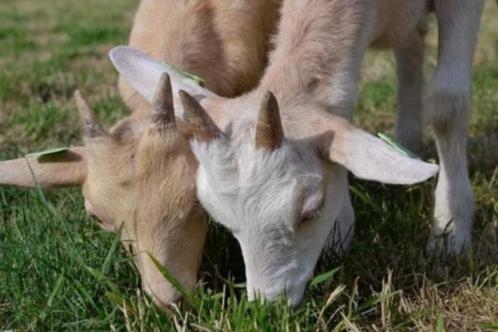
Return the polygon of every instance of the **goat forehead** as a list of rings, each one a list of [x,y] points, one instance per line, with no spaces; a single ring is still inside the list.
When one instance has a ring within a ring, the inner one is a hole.
[[[274,151],[270,151],[265,149],[259,149],[254,146],[254,131],[249,131],[246,135],[245,139],[235,146],[238,170],[242,178],[247,177],[251,178],[258,177],[278,179],[279,178],[286,182],[290,177],[314,174],[321,174],[322,169],[320,160],[317,157],[313,150],[301,142],[298,142],[286,140],[282,146]]]
[[[227,193],[228,188],[232,188],[229,195],[223,195],[223,199],[232,201],[231,205],[237,206],[239,217],[250,215],[257,219],[264,219],[269,217],[280,219],[284,216],[291,219],[290,210],[296,209],[295,204],[300,204],[299,208],[310,209],[320,204],[323,196],[323,177],[322,166],[319,160],[308,151],[301,151],[287,142],[279,149],[274,151],[258,150],[251,144],[245,143],[236,147],[232,157],[234,159],[231,167],[213,168],[214,172],[210,174],[219,185],[211,187],[207,190]]]
[[[323,173],[323,164],[315,150],[305,142],[287,141],[278,149],[273,151],[256,148],[254,144],[254,128],[250,126],[239,127],[233,131],[238,134],[232,134],[231,140],[208,145],[196,142],[191,146],[208,178],[218,184],[225,184],[222,188],[225,192],[228,184],[230,188],[241,190],[259,188],[263,191],[270,186],[277,186],[287,185],[293,180],[303,177],[313,177],[321,180]]]

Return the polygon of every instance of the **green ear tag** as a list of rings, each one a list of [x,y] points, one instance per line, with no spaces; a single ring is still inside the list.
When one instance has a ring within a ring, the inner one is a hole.
[[[378,133],[377,136],[382,140],[399,152],[404,155],[408,157],[416,159],[420,159],[420,158],[408,150],[397,143],[390,137],[385,134],[381,133]]]
[[[32,158],[37,158],[43,156],[47,156],[59,154],[65,152],[66,152],[70,149],[67,147],[61,147],[57,148],[53,148],[45,150],[40,152],[30,153],[25,156],[25,157]]]
[[[196,82],[199,86],[204,87],[205,85],[205,81],[200,77],[193,74],[187,72],[179,68],[172,65],[166,63],[166,65],[170,66],[171,68],[181,75],[187,78]]]

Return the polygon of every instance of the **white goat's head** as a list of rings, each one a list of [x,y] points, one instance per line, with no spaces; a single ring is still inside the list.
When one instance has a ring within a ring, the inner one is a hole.
[[[301,300],[307,282],[311,276],[317,260],[340,209],[347,189],[346,169],[360,178],[394,184],[411,184],[426,180],[438,171],[438,166],[407,157],[373,136],[352,126],[345,120],[328,112],[326,106],[311,102],[286,104],[285,112],[280,113],[277,98],[271,93],[257,91],[233,100],[222,99],[207,91],[195,92],[193,97],[184,91],[178,91],[183,109],[181,115],[190,123],[194,137],[191,142],[193,151],[199,162],[197,177],[197,197],[215,220],[229,228],[241,245],[245,263],[249,298],[258,295],[272,300],[285,293],[292,305]],[[117,66],[144,96],[149,95],[161,71],[170,71],[167,67],[133,51],[129,55],[127,50],[121,48],[116,55],[119,63],[127,62],[127,66]],[[176,86],[185,87],[184,81],[179,81]],[[132,79],[139,73],[141,79]]]
[[[126,248],[131,248],[142,280],[143,288],[159,306],[164,307],[179,299],[181,295],[163,276],[148,255],[154,257],[164,266],[189,290],[194,289],[207,229],[205,210],[197,202],[195,187],[195,173],[197,163],[184,134],[179,132],[185,129],[176,123],[173,109],[172,90],[168,76],[163,75],[152,103],[152,112],[148,115],[136,115],[121,121],[108,132],[97,121],[89,105],[79,92],[75,94],[83,125],[85,147],[73,148],[60,154],[0,162],[0,183],[28,187],[39,185],[43,187],[81,186],[85,200],[85,206],[88,212],[98,218],[102,227],[107,230],[118,230],[122,225],[122,241]],[[28,161],[37,182],[36,184],[28,167]]]
[[[338,215],[347,187],[345,167],[361,178],[387,183],[410,184],[425,180],[437,172],[438,167],[404,156],[374,137],[351,126],[343,119],[329,115],[311,107],[307,111],[306,125],[303,118],[287,119],[286,131],[282,129],[277,102],[273,94],[267,94],[256,120],[234,120],[230,131],[226,134],[217,131],[200,107],[191,107],[184,101],[184,110],[187,120],[194,123],[204,123],[204,131],[212,130],[210,135],[200,130],[193,133],[197,138],[192,143],[193,151],[200,164],[197,177],[197,190],[199,199],[214,219],[229,228],[240,243],[245,261],[249,299],[257,294],[272,300],[284,292],[292,305],[299,302],[326,240]],[[289,136],[285,137],[283,132],[288,132]]]

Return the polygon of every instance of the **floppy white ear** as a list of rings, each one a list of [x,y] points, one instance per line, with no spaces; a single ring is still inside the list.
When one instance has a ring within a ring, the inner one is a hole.
[[[329,138],[328,156],[330,160],[342,165],[354,174],[358,178],[392,184],[404,184],[409,185],[424,181],[435,175],[439,171],[439,166],[416,159],[407,156],[376,137],[352,126],[343,119],[337,119],[331,127],[331,134]]]
[[[216,95],[210,91],[198,85],[198,83],[181,74],[171,66],[154,59],[138,50],[127,46],[116,46],[109,52],[109,56],[116,69],[129,83],[135,89],[151,103],[152,103],[157,86],[163,73],[169,73],[174,94],[175,96],[179,90],[183,90],[194,96],[200,95],[206,97],[212,97]]]

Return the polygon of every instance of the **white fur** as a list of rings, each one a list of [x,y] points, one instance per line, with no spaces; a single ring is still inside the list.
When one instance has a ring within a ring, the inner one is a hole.
[[[365,132],[358,130],[353,130],[340,139],[346,140],[344,144],[340,145],[339,149],[331,151],[331,159],[339,163],[344,166],[358,178],[393,184],[413,184],[427,180],[436,174],[440,168],[436,165],[422,162],[416,159],[407,157],[386,144],[379,139]]]
[[[474,208],[473,195],[468,173],[466,150],[467,142],[467,126],[470,109],[470,73],[479,24],[484,1],[480,0],[474,1],[457,0],[448,2],[444,1],[436,1],[436,13],[439,24],[439,40],[440,46],[439,63],[428,93],[427,106],[430,118],[434,128],[441,167],[435,195],[435,202],[433,232],[434,237],[429,244],[429,250],[445,250],[455,254],[466,253],[471,245],[471,236]]]
[[[210,144],[193,141],[191,146],[201,165],[198,172],[198,197],[214,218],[231,230],[240,243],[245,261],[248,287],[248,295],[251,300],[258,294],[263,297],[273,299],[285,292],[291,305],[300,302],[307,281],[311,277],[314,267],[340,208],[346,187],[346,173],[342,167],[336,166],[327,171],[336,173],[331,182],[324,185],[322,164],[312,152],[294,143],[285,142],[283,147],[273,152],[256,149],[252,143],[254,131],[249,128],[245,133],[246,139],[242,143],[229,145],[228,139],[218,139]],[[298,224],[302,211],[319,209],[320,218],[302,225]],[[322,205],[324,198],[326,203]]]

